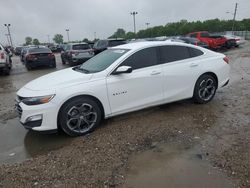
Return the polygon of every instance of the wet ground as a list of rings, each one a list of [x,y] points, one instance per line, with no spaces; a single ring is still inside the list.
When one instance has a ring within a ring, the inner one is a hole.
[[[170,145],[166,144],[157,144],[153,149],[146,151],[142,152],[139,154],[131,156],[126,182],[122,187],[127,188],[150,188],[154,187],[161,188],[169,187],[184,188],[229,188],[233,187],[230,181],[225,174],[223,174],[220,170],[216,168],[211,166],[208,161],[204,160],[202,155],[198,153],[193,149],[191,150],[182,146],[181,144],[174,144]]]
[[[250,83],[250,43],[243,47],[224,52],[230,59],[232,68],[230,85],[218,91],[213,101],[205,105],[193,104],[191,100],[182,101],[128,114],[107,120],[94,132],[83,137],[71,138],[59,134],[47,135],[28,132],[21,127],[13,110],[15,91],[30,80],[56,70],[50,69],[35,70],[28,72],[16,58],[12,74],[6,77],[0,75],[0,94],[1,100],[0,107],[0,164],[0,187],[97,187],[193,187],[250,187]],[[67,68],[62,66],[57,56],[58,69]]]

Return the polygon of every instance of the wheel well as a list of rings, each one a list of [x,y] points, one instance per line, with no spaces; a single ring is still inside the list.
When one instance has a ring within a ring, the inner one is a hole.
[[[213,77],[216,81],[216,90],[218,87],[218,78],[216,74],[212,72],[207,72],[199,76],[199,78],[195,81],[197,82],[200,77],[204,75],[209,75]],[[193,94],[194,94],[195,88],[194,86],[193,90]],[[196,85],[196,84],[195,83],[195,85]]]
[[[57,117],[57,125],[58,129],[60,129],[59,120],[59,115],[61,111],[61,110],[65,104],[72,100],[76,99],[77,98],[84,98],[82,97],[87,98],[89,98],[95,101],[101,109],[102,116],[102,120],[104,118],[105,114],[104,108],[100,100],[97,98],[93,96],[89,95],[77,95],[79,96],[75,96],[69,99],[62,104],[58,112]]]

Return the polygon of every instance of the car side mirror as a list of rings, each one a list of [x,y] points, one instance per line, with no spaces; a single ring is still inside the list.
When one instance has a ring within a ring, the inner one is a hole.
[[[132,71],[132,67],[128,66],[123,66],[119,67],[111,74],[116,75],[117,75],[125,73],[131,73]]]

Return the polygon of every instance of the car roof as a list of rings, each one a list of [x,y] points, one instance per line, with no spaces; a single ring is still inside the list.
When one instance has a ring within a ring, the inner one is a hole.
[[[176,45],[185,46],[189,46],[193,47],[190,45],[185,43],[179,42],[163,41],[147,41],[145,42],[141,41],[143,42],[130,43],[126,44],[113,47],[111,48],[116,49],[121,49],[119,48],[126,49],[135,50],[144,48],[151,47],[167,45]]]
[[[87,44],[89,43],[82,42],[80,43],[70,43],[67,45],[72,45],[73,46],[74,45]]]
[[[120,38],[111,38],[107,39],[101,39],[98,41],[126,41],[126,39]]]

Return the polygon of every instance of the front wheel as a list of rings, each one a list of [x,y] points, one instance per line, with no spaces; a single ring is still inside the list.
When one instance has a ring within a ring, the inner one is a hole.
[[[212,100],[216,92],[217,87],[217,83],[214,77],[210,75],[202,75],[197,81],[195,85],[194,93],[193,98],[196,103],[204,104]]]
[[[96,102],[92,99],[87,97],[82,97],[78,98],[75,98],[71,100],[64,105],[63,105],[61,109],[58,117],[59,119],[59,124],[64,132],[69,135],[72,136],[80,136],[88,133],[93,131],[100,123],[102,118],[102,114],[100,108]]]

